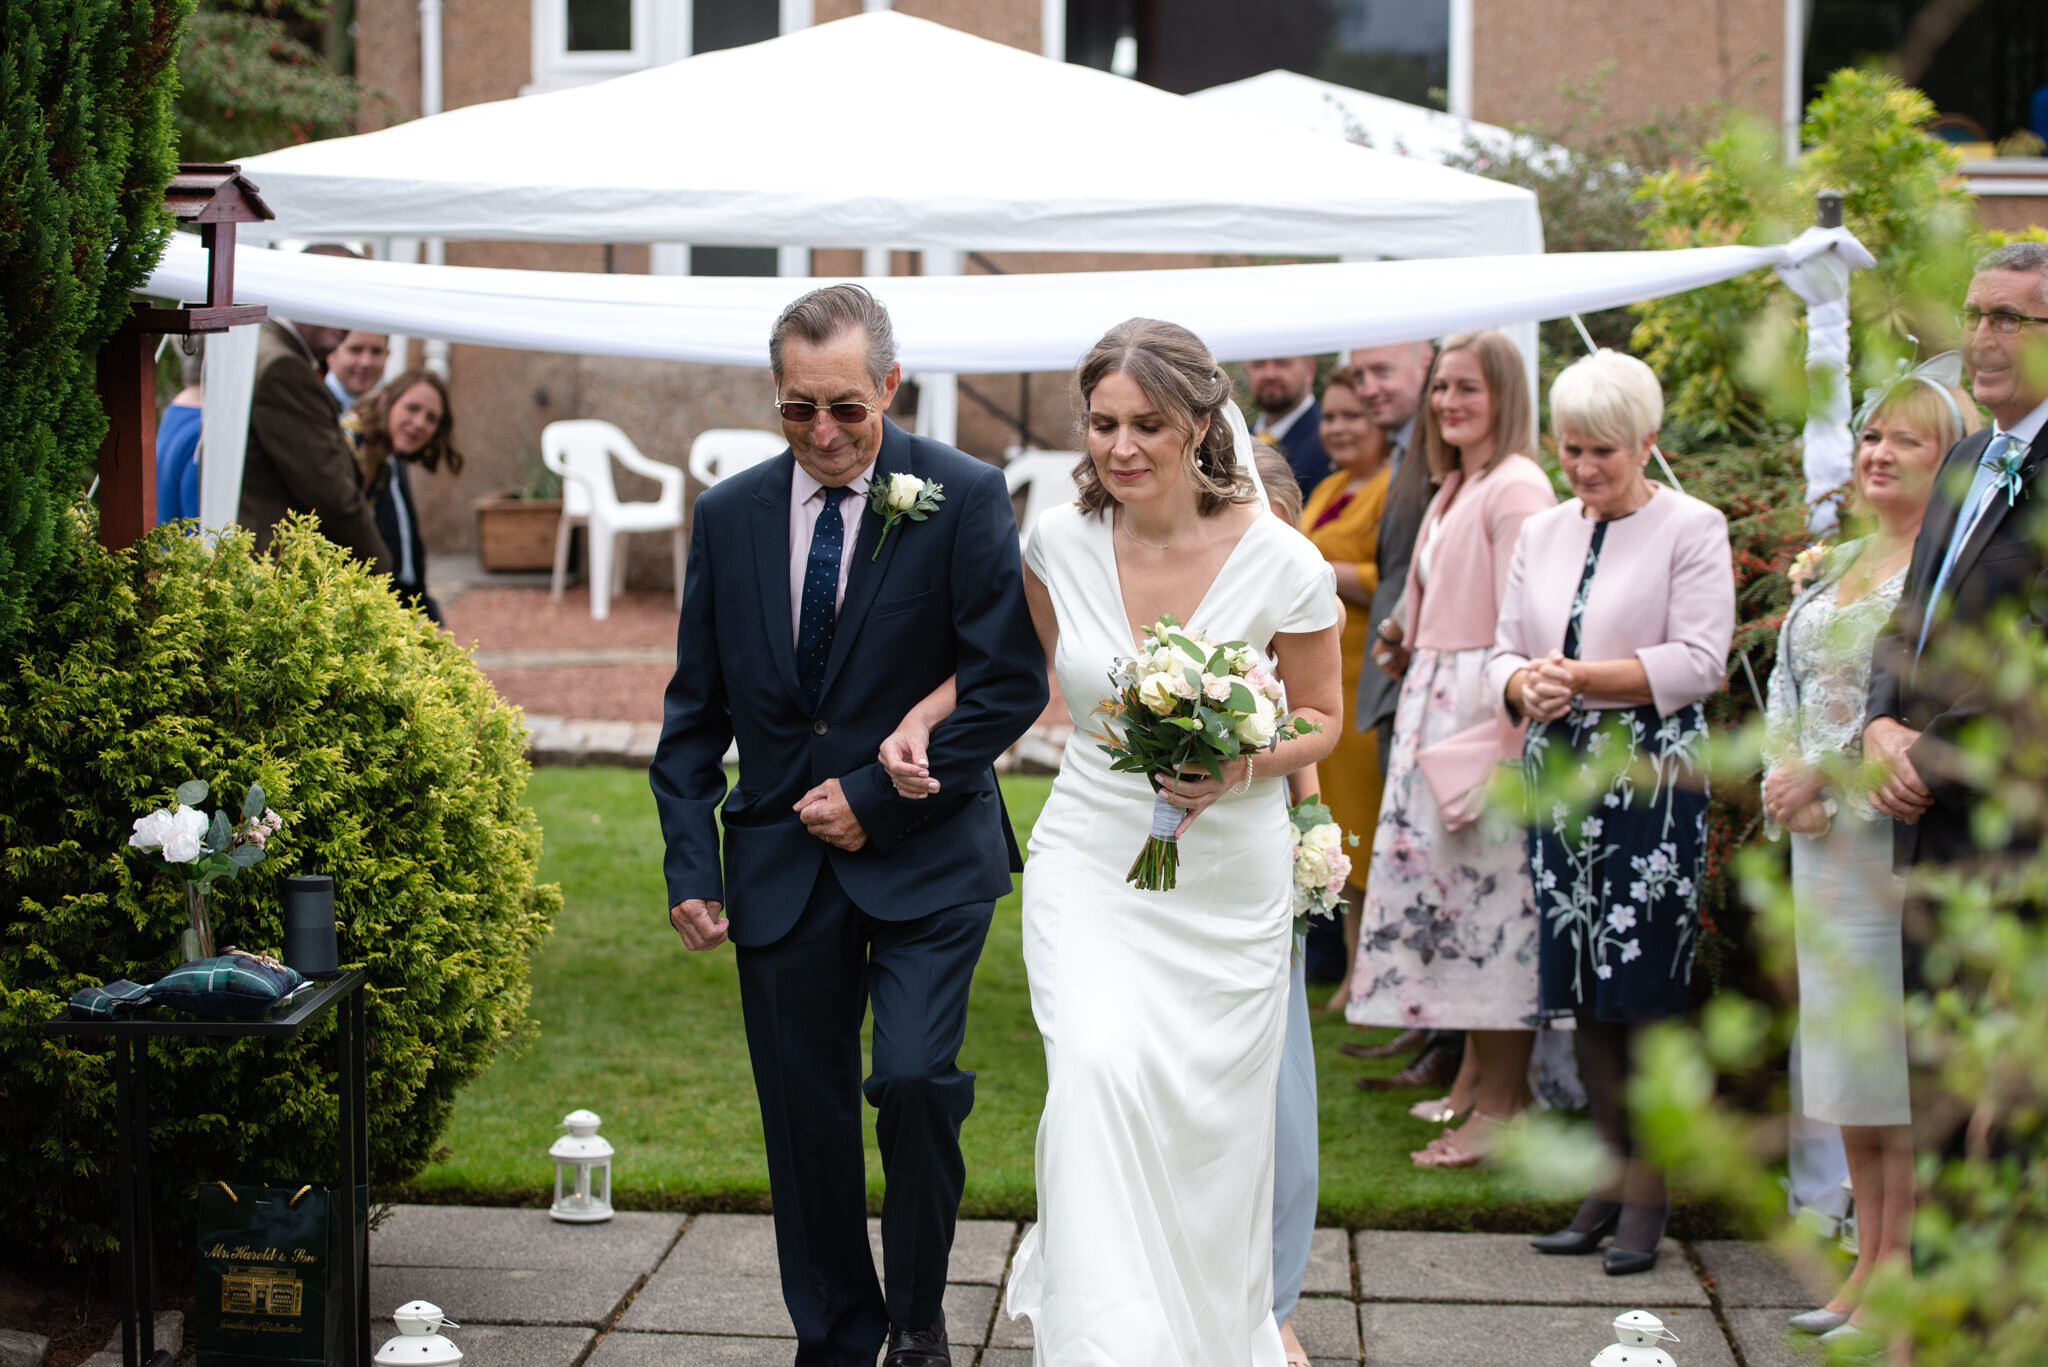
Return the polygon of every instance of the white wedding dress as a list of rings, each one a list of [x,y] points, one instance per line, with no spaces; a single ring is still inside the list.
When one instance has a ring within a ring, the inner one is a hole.
[[[1090,711],[1111,692],[1111,661],[1136,653],[1117,577],[1110,520],[1069,506],[1047,511],[1035,526],[1024,559],[1049,591],[1059,626],[1055,668],[1075,730],[1031,840],[1023,884],[1023,946],[1034,1015],[1045,1044],[1049,1089],[1035,1147],[1039,1218],[1018,1251],[1005,1297],[1009,1314],[1032,1320],[1035,1364],[1045,1367],[1282,1367],[1285,1357],[1272,1315],[1271,1218],[1275,1088],[1284,1038],[1291,945],[1289,842],[1284,781],[1264,776],[1206,811],[1182,837],[1176,889],[1140,892],[1125,879],[1150,830],[1153,793],[1143,776],[1113,772],[1094,737],[1104,722]],[[1307,539],[1275,516],[1252,522],[1187,624],[1216,642],[1242,640],[1266,652],[1275,633],[1316,631],[1337,622],[1333,572]]]

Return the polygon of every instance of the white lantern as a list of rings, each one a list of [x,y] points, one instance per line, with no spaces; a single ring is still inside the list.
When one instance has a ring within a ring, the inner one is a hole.
[[[1618,1343],[1605,1347],[1591,1362],[1593,1367],[1676,1367],[1674,1359],[1658,1345],[1659,1341],[1679,1342],[1678,1336],[1666,1328],[1656,1316],[1644,1311],[1631,1311],[1618,1316],[1613,1323]]]
[[[418,1367],[422,1365],[460,1363],[464,1356],[460,1349],[439,1331],[461,1327],[447,1319],[439,1307],[423,1300],[416,1300],[398,1308],[392,1317],[399,1332],[379,1349],[374,1358],[375,1364],[408,1364]]]
[[[612,1146],[596,1133],[601,1118],[585,1108],[570,1113],[559,1127],[569,1132],[551,1146],[550,1153],[555,1165],[555,1195],[551,1213],[557,1221],[586,1223],[606,1221],[613,1215],[610,1199]]]

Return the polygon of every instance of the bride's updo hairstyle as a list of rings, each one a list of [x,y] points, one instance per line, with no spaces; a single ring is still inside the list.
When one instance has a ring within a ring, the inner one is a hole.
[[[1237,462],[1231,428],[1222,406],[1235,402],[1233,385],[1201,340],[1180,325],[1136,317],[1109,330],[1088,353],[1075,373],[1084,455],[1074,473],[1082,511],[1099,515],[1117,502],[1097,474],[1093,460],[1086,453],[1088,404],[1096,387],[1109,375],[1123,374],[1133,381],[1165,420],[1184,435],[1189,479],[1195,488],[1199,514],[1208,517],[1228,505],[1254,502],[1257,498],[1250,474]],[[1206,416],[1210,421],[1199,445],[1192,438]]]

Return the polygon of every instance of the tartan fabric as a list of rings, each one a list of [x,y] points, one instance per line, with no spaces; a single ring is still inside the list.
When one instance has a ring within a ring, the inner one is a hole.
[[[232,950],[219,956],[180,965],[153,984],[141,986],[125,980],[79,990],[70,999],[71,1016],[103,1020],[145,1006],[162,1006],[198,1015],[238,1017],[260,1015],[305,981],[296,970],[270,959]]]

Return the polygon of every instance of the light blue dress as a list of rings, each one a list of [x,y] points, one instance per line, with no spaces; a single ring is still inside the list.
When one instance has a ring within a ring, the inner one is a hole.
[[[1301,1293],[1311,1247],[1318,1202],[1318,1108],[1316,1078],[1301,939],[1297,937],[1287,1005],[1285,1040],[1276,1092],[1276,1134],[1274,1164],[1273,1247],[1274,1318],[1277,1324],[1287,1321]]]

